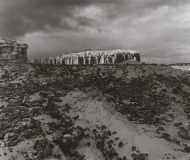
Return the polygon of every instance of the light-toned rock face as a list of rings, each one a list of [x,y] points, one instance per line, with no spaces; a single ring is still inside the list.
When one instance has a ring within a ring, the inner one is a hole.
[[[28,45],[26,44],[21,44],[15,41],[3,39],[0,39],[0,60],[13,61],[21,61],[26,62],[27,60],[27,53]]]
[[[126,60],[137,61],[141,62],[140,61],[140,56],[139,52],[132,50],[122,49],[118,49],[116,50],[86,50],[81,52],[75,53],[64,54],[60,56],[56,56],[55,58],[50,57],[50,58],[35,59],[31,59],[30,62],[31,63],[51,64],[57,64],[76,65],[80,65],[99,64],[112,64],[119,63]]]

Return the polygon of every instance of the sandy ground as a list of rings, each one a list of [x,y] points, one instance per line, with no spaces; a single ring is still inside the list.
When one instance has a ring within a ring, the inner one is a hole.
[[[60,107],[65,104],[69,103],[72,107],[73,112],[69,114],[75,114],[79,115],[79,119],[75,124],[84,127],[88,127],[92,129],[96,128],[96,125],[104,125],[108,127],[111,132],[117,131],[115,135],[110,137],[110,139],[114,139],[117,137],[121,137],[115,144],[115,148],[119,155],[126,156],[129,160],[133,160],[130,155],[133,153],[130,146],[136,146],[139,151],[143,153],[147,153],[150,155],[149,158],[151,160],[155,159],[156,160],[161,158],[159,157],[163,157],[163,159],[167,159],[168,156],[170,160],[174,158],[178,160],[189,160],[189,156],[185,153],[174,151],[175,148],[179,148],[179,146],[166,141],[163,139],[157,138],[158,134],[155,131],[155,126],[139,125],[135,125],[131,123],[123,116],[115,111],[113,107],[105,101],[98,101],[96,100],[102,97],[95,97],[94,99],[88,98],[90,95],[80,91],[76,91],[68,93],[68,95],[62,98],[63,102],[57,105]],[[87,159],[95,159],[97,153],[89,149],[85,151]],[[173,136],[178,138],[176,129],[175,131],[172,123],[171,125],[167,126],[167,130],[174,134]],[[124,142],[124,146],[121,148],[118,147],[119,140],[120,141]],[[98,95],[98,93],[95,94]],[[82,150],[82,148],[79,149]]]

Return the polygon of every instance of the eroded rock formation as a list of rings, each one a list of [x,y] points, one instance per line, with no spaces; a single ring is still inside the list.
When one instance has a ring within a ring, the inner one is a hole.
[[[0,60],[3,61],[17,61],[21,62],[19,61],[27,62],[27,53],[28,45],[26,44],[21,44],[15,41],[11,40],[7,40],[2,38],[1,40],[0,38]]]
[[[139,52],[132,50],[116,49],[118,50],[86,50],[82,52],[66,54],[60,55],[62,56],[56,56],[54,59],[53,57],[47,58],[35,59],[31,59],[30,58],[29,63],[50,64],[54,64],[76,65],[80,65],[99,64],[112,64],[119,63],[126,60],[137,61],[141,62]]]

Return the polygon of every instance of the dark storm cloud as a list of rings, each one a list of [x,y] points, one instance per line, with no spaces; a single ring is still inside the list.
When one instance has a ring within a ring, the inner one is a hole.
[[[85,7],[90,5],[95,4],[99,5],[108,3],[110,4],[115,1],[103,1],[98,0],[94,1],[88,0],[35,0],[14,0],[14,2],[10,0],[2,0],[0,8],[0,32],[2,36],[10,37],[10,38],[19,36],[23,36],[27,33],[36,32],[45,32],[52,28],[55,29],[59,29],[77,31],[81,29],[80,26],[90,26],[90,20],[84,17],[78,16],[74,16],[73,13],[77,9],[81,9]],[[70,19],[76,22],[78,26],[73,26],[63,19]]]
[[[0,8],[0,32],[2,36],[8,37],[13,38],[11,37],[23,36],[27,33],[36,32],[45,32],[52,28],[55,29],[62,29],[67,31],[69,30],[73,31],[77,31],[81,29],[81,25],[85,30],[85,26],[93,26],[90,19],[87,19],[84,17],[73,15],[76,9],[82,10],[85,6],[96,5],[103,8],[105,16],[111,21],[116,19],[120,17],[128,15],[129,16],[125,18],[135,18],[131,15],[136,15],[141,16],[149,12],[154,9],[164,5],[173,5],[179,4],[180,0],[176,1],[174,0],[167,2],[164,0],[155,1],[149,0],[142,0],[135,2],[131,0],[124,1],[126,0],[103,0],[105,1],[99,0],[14,0],[14,2],[11,0],[2,0]],[[63,19],[70,19],[74,21],[78,25],[73,25]],[[96,21],[100,21],[97,18]]]
[[[29,57],[34,57],[51,56],[68,52],[75,52],[89,48],[98,49],[105,49],[126,48],[139,50],[144,58],[159,61],[164,57],[168,61],[172,59],[171,57],[182,57],[183,60],[189,56],[190,28],[189,17],[190,3],[186,0],[101,0],[13,0],[0,0],[0,36],[2,37],[20,40],[29,44]]]

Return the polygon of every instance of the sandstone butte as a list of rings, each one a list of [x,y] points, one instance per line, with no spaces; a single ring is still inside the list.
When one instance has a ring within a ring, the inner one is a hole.
[[[23,43],[23,44],[17,42],[12,40],[8,40],[3,38],[1,39],[0,40],[0,59],[1,61],[16,62],[27,62],[27,53],[28,45]]]
[[[68,65],[81,65],[100,64],[113,64],[122,62],[126,60],[136,61],[140,62],[140,53],[136,51],[132,50],[125,49],[107,50],[99,50],[101,49],[95,50],[91,50],[89,49],[84,51],[76,53],[62,54],[64,55],[54,57],[46,58],[33,58],[28,60],[29,63],[42,64],[54,64],[61,65],[59,64]]]

